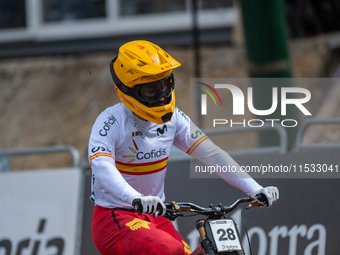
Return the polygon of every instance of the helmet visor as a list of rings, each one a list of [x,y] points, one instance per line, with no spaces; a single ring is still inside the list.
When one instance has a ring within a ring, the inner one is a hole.
[[[164,97],[168,98],[171,94],[174,88],[174,81],[173,74],[170,74],[170,75],[163,79],[155,82],[143,84],[139,85],[135,87],[135,98],[140,101],[143,102],[155,102],[159,101],[162,97]]]

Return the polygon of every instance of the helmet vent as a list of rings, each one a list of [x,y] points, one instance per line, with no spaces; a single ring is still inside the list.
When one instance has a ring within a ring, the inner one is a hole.
[[[158,54],[160,62],[160,64],[164,64],[168,62],[167,61],[163,55],[162,54]]]
[[[159,51],[159,47],[155,46],[157,45],[151,44],[149,45],[153,46],[157,51]]]
[[[166,114],[161,117],[161,118],[163,122],[164,123],[170,121],[173,113],[171,112],[170,112]]]
[[[136,59],[134,56],[129,53],[125,52],[124,53],[125,55],[132,60]]]
[[[169,56],[164,50],[163,52],[167,59],[168,57],[169,59]]]
[[[126,72],[131,75],[137,74],[137,72],[131,69]]]
[[[141,61],[138,62],[140,63],[136,63],[137,66],[142,67],[146,65],[146,63]]]

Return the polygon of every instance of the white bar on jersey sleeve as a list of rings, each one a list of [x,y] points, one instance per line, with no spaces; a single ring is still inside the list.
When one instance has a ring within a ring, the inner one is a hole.
[[[248,195],[255,195],[255,193],[263,187],[256,182],[248,173],[242,171],[238,163],[226,152],[214,144],[210,139],[207,139],[200,144],[199,144],[191,154],[195,158],[204,164],[208,166],[217,166],[215,165],[223,166],[227,166],[236,167],[236,172],[216,172],[221,178],[231,185],[241,190]]]

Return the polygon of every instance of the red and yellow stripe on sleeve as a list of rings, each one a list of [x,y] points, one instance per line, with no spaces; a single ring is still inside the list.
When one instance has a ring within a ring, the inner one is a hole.
[[[101,156],[106,156],[111,158],[114,159],[114,158],[111,154],[107,153],[97,153],[93,155],[90,157],[90,164],[92,167],[92,161],[93,159],[98,157]]]
[[[195,150],[197,146],[203,142],[205,140],[209,138],[205,135],[206,136],[203,136],[194,143],[189,149],[186,153],[190,155],[191,155],[191,153]]]

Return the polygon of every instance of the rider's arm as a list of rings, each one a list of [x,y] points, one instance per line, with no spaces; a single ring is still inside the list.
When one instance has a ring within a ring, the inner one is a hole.
[[[215,173],[228,183],[237,188],[241,190],[248,195],[255,195],[257,191],[264,188],[259,184],[245,172],[241,169],[238,163],[226,152],[214,144],[210,139],[206,139],[201,143],[192,151],[191,155],[195,158],[199,160],[203,163],[208,166],[231,166],[227,169],[233,169],[233,171],[220,171]]]
[[[236,167],[237,171],[235,172],[227,172],[217,173],[220,177],[228,183],[244,192],[248,195],[255,195],[255,193],[264,187],[260,185],[246,173],[241,172],[240,166],[229,156],[229,154],[217,146],[191,121],[189,117],[182,112],[177,108],[176,108],[174,117],[177,128],[174,141],[174,145],[183,151],[197,159],[207,166],[228,166],[228,165]]]
[[[93,180],[92,184],[94,193],[95,191],[94,197],[96,204],[99,203],[103,206],[110,206],[108,200],[105,196],[111,196],[119,200],[130,204],[133,198],[141,194],[134,189],[123,177],[115,165],[115,150],[120,141],[120,137],[118,132],[120,129],[118,120],[114,119],[111,113],[105,111],[100,115],[99,115],[92,129],[89,142],[88,154],[92,170]],[[110,125],[110,129],[106,126],[104,125]]]
[[[142,195],[131,187],[126,181],[115,166],[114,160],[104,160],[96,158],[92,160],[92,172],[95,177],[95,181],[107,192],[114,196],[120,200],[126,202],[130,204],[134,197]]]

